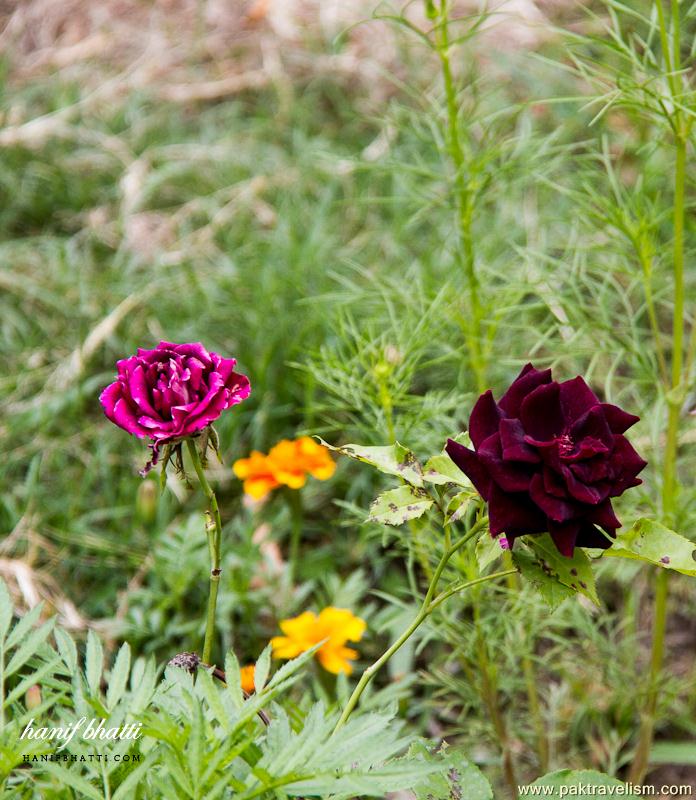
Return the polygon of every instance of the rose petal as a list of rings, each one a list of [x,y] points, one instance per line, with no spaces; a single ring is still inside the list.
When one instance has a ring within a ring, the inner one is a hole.
[[[479,397],[471,413],[469,424],[469,431],[472,443],[477,451],[482,442],[498,430],[499,423],[503,416],[494,399],[490,389]]]
[[[565,522],[577,516],[578,509],[577,504],[572,501],[559,498],[552,495],[547,492],[544,487],[541,475],[535,474],[530,483],[529,493],[532,500],[544,513],[549,519],[558,522]]]
[[[572,557],[581,527],[581,523],[577,521],[573,521],[562,523],[551,521],[549,523],[549,532],[553,541],[561,554],[568,557]]]
[[[528,362],[513,382],[498,404],[505,414],[511,417],[518,417],[520,413],[521,404],[528,394],[540,385],[551,383],[551,369],[541,371],[534,368],[531,363]]]
[[[605,418],[613,434],[622,434],[630,427],[639,421],[640,417],[626,412],[617,406],[602,402],[601,407],[604,413]]]
[[[547,529],[547,522],[545,516],[522,494],[506,493],[493,483],[491,490],[489,502],[489,520],[490,532],[494,537],[504,532],[508,539],[519,535],[540,533]]]
[[[608,450],[612,448],[613,442],[613,435],[608,424],[601,406],[596,405],[577,419],[570,429],[570,433],[571,439],[580,445],[584,439],[590,438],[601,442]]]
[[[610,496],[615,497],[621,494],[628,488],[639,485],[643,482],[635,477],[647,464],[623,435],[615,435],[614,440],[614,449],[610,461],[610,466],[614,474]]]
[[[528,490],[532,474],[532,468],[526,465],[512,462],[506,462],[502,460],[502,448],[499,434],[495,433],[483,441],[477,452],[480,460],[490,476],[505,492],[523,492]]]
[[[599,405],[599,400],[581,376],[577,376],[576,378],[560,383],[560,400],[562,412],[565,418],[568,422],[572,422],[583,415],[595,406]]]
[[[601,527],[612,534],[617,528],[621,527],[621,523],[615,515],[610,499],[606,499],[586,514],[587,520]]]
[[[529,463],[539,463],[541,459],[537,451],[531,446],[525,442],[525,433],[521,422],[517,419],[504,419],[500,421],[499,428],[502,450],[502,456],[504,460],[519,461]]]
[[[608,487],[602,489],[597,486],[590,486],[578,480],[569,467],[563,467],[562,474],[568,491],[573,498],[583,503],[594,505],[598,504],[608,496]]]
[[[476,453],[463,445],[451,439],[448,439],[445,450],[454,463],[468,476],[481,496],[486,500],[488,500],[492,483],[491,479],[487,472],[481,463]]]
[[[607,537],[607,535],[615,539],[615,532],[609,530],[606,535],[593,525],[587,524],[583,524],[576,541],[576,546],[600,549],[606,549],[611,546],[611,542]]]
[[[541,385],[530,393],[522,402],[520,417],[527,436],[541,442],[550,440],[560,435],[564,428],[564,419],[562,415],[559,399],[559,385],[555,382]],[[525,439],[529,443],[529,438]]]

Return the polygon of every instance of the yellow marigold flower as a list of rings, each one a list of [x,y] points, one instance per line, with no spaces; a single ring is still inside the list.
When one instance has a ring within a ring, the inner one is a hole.
[[[279,442],[269,451],[268,458],[274,475],[279,482],[294,489],[298,489],[305,485],[307,473],[321,480],[329,479],[335,471],[335,464],[332,459],[327,448],[308,437],[301,437],[295,440],[283,440]]]
[[[250,694],[255,691],[254,677],[255,671],[255,666],[252,664],[240,668],[241,682],[241,688],[246,692]]]
[[[243,481],[244,492],[256,500],[261,499],[281,484],[276,478],[267,456],[258,451],[252,451],[249,458],[238,459],[233,465],[234,474]]]
[[[347,641],[358,642],[366,629],[366,622],[346,609],[327,607],[317,616],[314,612],[307,611],[294,618],[281,621],[279,626],[285,635],[274,637],[271,641],[274,658],[288,659],[296,657],[310,649],[321,641],[326,640],[316,652],[316,656],[323,667],[329,672],[336,674],[343,672],[349,674],[353,671],[350,661],[358,658],[358,652],[345,646]]]

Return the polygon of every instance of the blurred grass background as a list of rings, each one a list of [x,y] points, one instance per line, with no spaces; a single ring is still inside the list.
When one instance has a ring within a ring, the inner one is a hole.
[[[455,230],[444,134],[443,96],[436,60],[402,22],[424,22],[420,5],[397,8],[360,2],[301,0],[102,2],[32,0],[0,5],[2,62],[0,68],[0,432],[4,454],[0,464],[0,571],[27,604],[43,596],[79,631],[90,624],[163,655],[191,640],[204,599],[205,554],[186,486],[174,480],[160,501],[143,489],[137,470],[146,460],[146,448],[106,422],[97,399],[118,358],[163,339],[203,341],[208,348],[235,357],[253,385],[251,400],[221,418],[219,428],[226,464],[214,469],[230,537],[220,613],[232,621],[226,641],[253,657],[281,614],[298,610],[311,597],[348,605],[365,602],[370,587],[400,595],[406,585],[399,539],[382,548],[381,532],[356,524],[374,489],[372,476],[343,465],[331,485],[313,484],[305,494],[303,581],[295,590],[282,583],[289,515],[281,502],[259,514],[244,507],[229,465],[234,459],[304,431],[330,439],[380,445],[394,435],[425,455],[440,449],[447,435],[463,428],[476,393],[462,334],[468,300],[454,254]],[[634,246],[617,221],[616,208],[630,209],[655,241],[669,241],[669,165],[651,125],[618,106],[594,121],[591,88],[576,72],[565,34],[602,35],[603,6],[553,0],[515,0],[491,17],[457,53],[455,63],[477,194],[476,255],[486,294],[488,381],[498,392],[527,360],[556,365],[564,378],[584,371],[601,394],[644,416],[635,434],[648,458],[659,452],[662,404]],[[556,633],[531,599],[518,615],[548,643],[539,660],[558,659],[545,701],[557,737],[600,767],[616,771],[634,726],[633,679],[642,672],[635,645],[645,628],[646,573],[627,565],[607,580],[607,633],[590,614],[555,615]],[[694,590],[676,580],[674,690],[666,693],[675,739],[693,733]],[[456,676],[447,657],[432,668],[450,692],[442,722],[424,699],[417,712],[431,736],[464,719],[472,741],[487,730],[471,686]],[[670,319],[669,251],[653,253],[654,289],[660,323]],[[490,635],[513,662],[528,645],[511,622]],[[648,470],[627,517],[653,509],[657,468]],[[558,631],[578,630],[584,653],[556,652]],[[691,489],[681,497],[687,536],[694,509]],[[382,630],[397,629],[401,617],[383,611]],[[585,57],[604,58],[588,39]],[[611,198],[616,181],[625,189],[620,203]],[[399,669],[421,664],[413,652]],[[518,754],[524,764],[524,723]],[[623,650],[611,644],[618,629]]]

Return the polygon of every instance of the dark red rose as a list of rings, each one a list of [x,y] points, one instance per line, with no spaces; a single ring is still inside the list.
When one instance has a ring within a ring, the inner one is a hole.
[[[447,454],[469,477],[488,504],[491,536],[505,534],[511,547],[517,536],[549,532],[561,554],[572,556],[575,547],[606,548],[611,544],[596,526],[613,538],[620,523],[613,511],[611,500],[642,481],[635,476],[647,465],[622,433],[640,419],[616,406],[600,402],[581,376],[559,383],[552,380],[550,369],[540,371],[528,363],[497,404],[490,390],[479,397],[471,414],[469,431],[475,452],[450,439],[446,447]]]

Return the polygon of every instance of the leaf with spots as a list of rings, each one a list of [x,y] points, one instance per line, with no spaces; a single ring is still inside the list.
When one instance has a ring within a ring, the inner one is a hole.
[[[339,447],[335,447],[320,439],[321,443],[333,451],[370,465],[374,467],[383,473],[399,477],[413,486],[423,487],[423,468],[412,451],[397,442],[389,446],[371,447],[354,444],[347,444]]]
[[[575,593],[582,594],[599,606],[591,563],[586,554],[577,547],[572,558],[561,555],[548,534],[544,534],[527,538],[527,550],[513,550],[513,559],[524,577],[531,581],[539,590],[546,602],[553,608],[557,607],[563,600]]]
[[[620,532],[611,547],[602,553],[602,557],[615,557],[642,560],[662,568],[676,571],[691,576],[696,576],[696,546],[685,538],[655,521],[641,517],[630,529]]]
[[[398,526],[412,519],[418,518],[432,506],[434,501],[426,491],[412,486],[405,485],[394,489],[385,491],[376,498],[371,505],[368,520],[394,526]]]
[[[493,794],[488,780],[478,768],[468,760],[461,750],[444,745],[438,750],[430,749],[421,741],[411,746],[407,757],[410,762],[420,760],[425,765],[439,765],[440,769],[417,783],[413,788],[416,800],[492,800]]]
[[[432,457],[425,463],[423,470],[423,477],[425,481],[439,485],[454,484],[469,489],[473,489],[471,481],[459,468],[443,449],[442,453]],[[470,447],[470,440],[468,434],[464,433],[454,437],[454,440]]]

